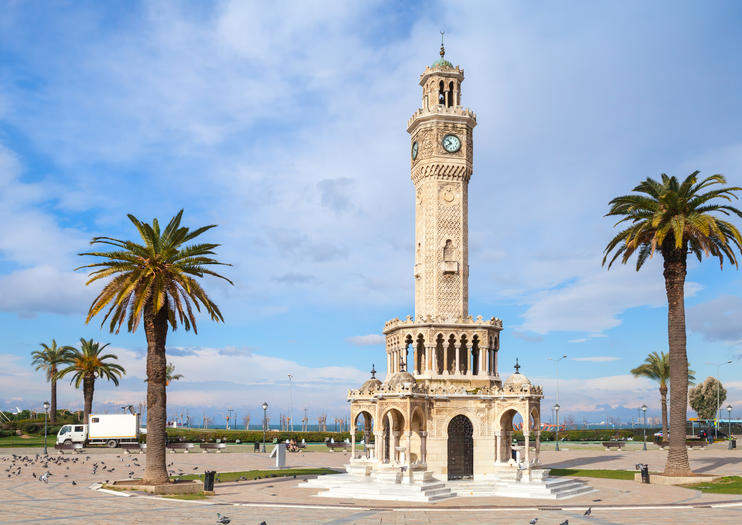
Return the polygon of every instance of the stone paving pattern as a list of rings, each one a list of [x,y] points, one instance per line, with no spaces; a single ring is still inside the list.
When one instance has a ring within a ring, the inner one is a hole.
[[[568,523],[629,524],[742,523],[742,496],[707,494],[685,488],[654,485],[649,486],[630,481],[584,479],[600,492],[560,501],[493,498],[456,498],[425,506],[415,503],[348,501],[312,497],[316,490],[299,488],[301,480],[282,478],[216,484],[217,496],[203,501],[184,501],[142,496],[126,497],[88,489],[91,483],[142,475],[144,455],[125,455],[116,450],[92,449],[82,454],[50,455],[47,469],[43,467],[43,456],[34,457],[41,449],[28,449],[0,449],[0,524],[45,523],[73,524],[176,524],[183,523],[214,524],[217,511],[232,518],[232,525],[267,523],[273,525],[286,523],[317,524],[507,524],[528,524],[532,518],[538,518],[538,525]],[[661,470],[667,453],[657,449],[644,452],[635,447],[619,452],[575,447],[571,450],[542,450],[544,465],[565,468],[603,468],[632,470],[637,462],[649,463],[651,470]],[[270,468],[273,462],[264,455],[245,452],[246,447],[229,447],[240,452],[215,453],[167,454],[172,473],[199,473],[205,470],[228,471]],[[729,451],[718,444],[705,450],[690,450],[692,467],[698,473],[742,475],[742,450]],[[288,454],[289,467],[322,466],[339,468],[348,461],[347,453],[317,453]],[[46,469],[52,473],[47,485],[37,479]],[[22,462],[12,454],[30,456],[30,461]],[[583,515],[588,505],[593,508],[589,518]],[[93,463],[99,465],[93,475]]]

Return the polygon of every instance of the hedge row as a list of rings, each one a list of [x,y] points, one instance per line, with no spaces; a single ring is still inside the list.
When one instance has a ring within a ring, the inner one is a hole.
[[[243,443],[262,442],[264,432],[253,430],[195,429],[167,429],[168,441],[197,442],[215,442],[218,438],[223,442],[234,442],[238,440]],[[280,441],[294,439],[299,442],[303,439],[307,442],[323,442],[327,440],[343,441],[350,438],[350,432],[290,432],[269,431],[266,435],[266,441],[272,441],[276,438]],[[358,442],[363,438],[363,434],[359,432],[355,435]]]
[[[564,430],[559,432],[559,441],[601,441],[624,440],[631,438],[634,440],[639,440],[643,439],[643,429],[586,429]],[[556,437],[554,431],[541,431],[541,441],[553,441]],[[651,442],[654,438],[654,433],[661,429],[648,429],[646,431],[647,439]],[[515,431],[513,437],[518,440],[523,440],[523,431]],[[535,438],[535,434],[531,433],[531,439]]]

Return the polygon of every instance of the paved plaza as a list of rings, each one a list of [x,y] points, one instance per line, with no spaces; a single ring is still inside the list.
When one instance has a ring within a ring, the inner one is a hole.
[[[526,523],[538,517],[538,525],[568,523],[618,524],[742,522],[742,496],[705,494],[680,487],[642,485],[637,482],[584,478],[597,492],[561,501],[493,498],[455,498],[428,505],[352,500],[338,500],[314,497],[316,490],[300,488],[301,479],[281,478],[216,484],[217,495],[206,500],[186,501],[136,495],[125,496],[90,489],[90,484],[141,475],[144,463],[143,455],[124,455],[106,448],[75,455],[51,456],[46,468],[35,456],[41,449],[0,450],[0,524],[40,523],[79,524],[141,524],[216,523],[217,512],[230,516],[233,525],[266,523],[270,525],[287,523],[316,524],[444,524]],[[567,447],[558,453],[547,449],[542,452],[543,463],[553,467],[599,469],[632,469],[637,462],[645,462],[658,471],[664,464],[665,450],[642,451],[635,445],[627,451],[604,451],[594,447]],[[169,467],[173,473],[197,473],[212,469],[220,472],[270,468],[273,463],[266,456],[247,452],[247,447],[230,447],[230,452],[219,454],[168,454]],[[742,450],[729,451],[720,444],[704,450],[690,451],[692,466],[700,474],[739,474],[742,469]],[[341,467],[349,458],[345,453],[317,452],[288,455],[289,467]],[[47,485],[37,478],[47,470],[52,473]],[[592,506],[591,516],[585,518],[584,511]],[[20,456],[31,457],[30,461],[21,462]]]

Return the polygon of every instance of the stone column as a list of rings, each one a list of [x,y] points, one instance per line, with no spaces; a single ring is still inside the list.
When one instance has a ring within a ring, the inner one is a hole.
[[[355,430],[355,426],[351,427],[351,460],[357,459],[356,458],[356,451]]]
[[[448,364],[448,346],[449,345],[444,342],[443,353],[443,374],[445,375],[449,375]]]
[[[501,454],[501,436],[500,432],[495,432],[495,463],[499,463],[501,460],[500,456]]]
[[[435,349],[427,345],[426,350],[426,371],[430,371],[431,375],[436,368],[435,363]]]
[[[461,372],[460,361],[461,347],[461,343],[459,343],[454,345],[455,349],[455,367],[456,365],[455,374],[460,376]]]
[[[541,444],[540,440],[541,430],[537,430],[536,433],[536,443],[535,456],[534,460],[536,461],[539,460],[540,456],[540,448]]]
[[[427,436],[427,432],[423,431],[421,433],[420,431],[421,447],[421,458],[420,460],[422,464],[426,464],[427,462],[427,451],[426,446]]]
[[[412,433],[411,429],[408,433],[407,451],[406,455],[407,471],[408,474],[411,478],[412,472],[412,457],[411,451],[412,437]]]
[[[529,444],[530,436],[530,416],[527,412],[524,421],[523,427],[524,441],[524,456],[526,467],[530,466],[530,442]]]
[[[397,463],[397,453],[396,449],[398,445],[398,441],[399,431],[390,431],[390,443],[389,452],[391,456],[390,463]]]
[[[486,375],[485,364],[485,354],[486,350],[484,349],[479,349],[479,364],[478,375]]]
[[[466,350],[467,362],[466,371],[466,375],[473,375],[472,358],[472,352],[471,343],[468,343]]]

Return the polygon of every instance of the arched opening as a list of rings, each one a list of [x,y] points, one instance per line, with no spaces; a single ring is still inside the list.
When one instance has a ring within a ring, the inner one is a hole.
[[[363,434],[363,443],[364,445],[362,453],[364,458],[369,458],[373,456],[372,452],[373,448],[372,442],[373,434],[373,416],[367,411],[362,411],[357,414],[352,428],[356,431],[360,430]]]
[[[466,335],[462,335],[460,343],[459,352],[459,372],[465,375],[470,370],[469,365],[468,343]]]
[[[456,339],[454,334],[450,334],[448,342],[447,356],[446,369],[450,375],[455,372],[456,356]]]
[[[436,341],[435,357],[436,369],[436,373],[440,376],[445,368],[444,355],[444,339],[442,334],[438,334]]]
[[[422,409],[418,408],[413,413],[410,422],[410,428],[411,432],[409,445],[410,461],[412,463],[424,463],[426,454],[426,434],[425,430],[426,430]]]
[[[506,463],[511,459],[517,459],[512,446],[513,436],[515,428],[523,429],[523,416],[515,409],[510,409],[502,413],[500,420],[500,432],[498,456],[500,462]]]
[[[405,343],[403,355],[399,364],[398,371],[408,371],[408,361],[409,349],[413,342],[412,335],[407,335],[405,339]]]
[[[445,93],[444,82],[441,80],[439,84],[439,88],[438,103],[442,105],[445,105]]]
[[[381,461],[385,463],[397,463],[399,459],[398,449],[400,436],[404,427],[404,417],[400,411],[396,409],[391,409],[384,414],[382,421],[382,429],[383,443]]]
[[[455,257],[453,245],[452,241],[449,238],[445,243],[443,253],[443,261],[454,261]]]
[[[452,80],[449,84],[448,100],[448,104],[447,104],[449,107],[453,106],[454,88],[454,84]]]
[[[426,366],[425,351],[425,343],[424,338],[421,333],[417,338],[415,352],[415,374],[422,374],[425,370]]]
[[[447,460],[448,468],[448,480],[472,478],[473,474],[473,426],[470,420],[464,415],[457,415],[449,422],[448,429],[448,456]]]
[[[472,348],[471,353],[472,357],[471,370],[474,375],[479,375],[480,371],[480,360],[479,337],[475,335],[472,340]]]

